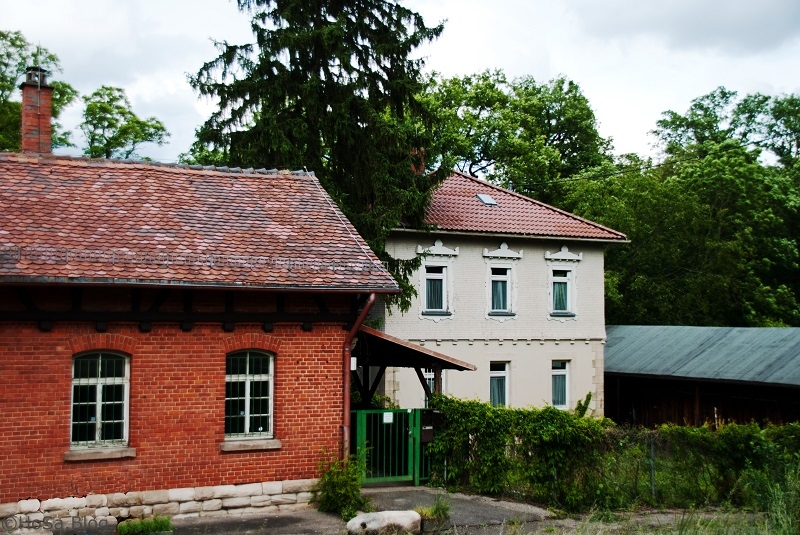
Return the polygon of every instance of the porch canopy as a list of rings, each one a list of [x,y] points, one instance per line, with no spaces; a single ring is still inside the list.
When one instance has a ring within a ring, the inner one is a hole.
[[[382,332],[362,325],[358,333],[358,342],[352,353],[357,359],[358,365],[366,371],[371,367],[378,367],[378,372],[370,384],[368,372],[363,374],[364,382],[357,374],[353,375],[354,385],[360,392],[363,400],[370,400],[377,390],[387,367],[402,367],[414,369],[428,399],[434,393],[441,393],[441,370],[446,369],[465,371],[474,371],[478,368],[474,365],[454,358]],[[424,377],[422,369],[432,369],[434,374],[434,388],[433,392]]]

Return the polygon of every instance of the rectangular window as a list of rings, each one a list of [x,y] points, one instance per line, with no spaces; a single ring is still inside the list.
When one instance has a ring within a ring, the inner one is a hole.
[[[571,279],[572,271],[556,269],[552,271],[551,279],[552,283],[552,312],[557,313],[568,313],[572,312],[571,305]]]
[[[508,373],[507,368],[508,364],[503,362],[490,362],[490,402],[492,406],[507,406]]]
[[[73,358],[71,438],[72,446],[118,446],[127,444],[128,434],[128,424],[129,367],[127,357],[103,353],[94,353]]]
[[[510,299],[509,295],[510,285],[510,268],[491,268],[491,312],[510,312]]]
[[[268,438],[272,437],[273,379],[273,356],[268,354],[249,351],[245,351],[227,355],[226,360],[225,437],[263,437]]]
[[[429,311],[447,311],[446,270],[444,266],[425,266],[425,309]]]
[[[554,407],[568,409],[568,361],[552,361],[552,404]]]

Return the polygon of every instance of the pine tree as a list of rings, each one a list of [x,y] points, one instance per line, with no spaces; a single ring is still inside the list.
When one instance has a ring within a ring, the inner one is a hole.
[[[427,127],[431,119],[418,98],[423,90],[422,68],[425,60],[411,56],[418,46],[441,35],[443,24],[428,28],[420,15],[390,0],[238,0],[239,9],[250,14],[256,43],[241,45],[217,43],[220,56],[204,65],[189,81],[200,94],[218,99],[220,108],[200,127],[192,153],[200,160],[207,158],[230,165],[314,170],[326,188],[381,259],[386,261],[405,291],[401,308],[407,307],[410,288],[407,277],[414,266],[393,259],[384,251],[384,241],[389,232],[403,223],[422,228],[425,209],[439,175],[419,173],[421,153],[427,154],[428,161],[439,161]]]

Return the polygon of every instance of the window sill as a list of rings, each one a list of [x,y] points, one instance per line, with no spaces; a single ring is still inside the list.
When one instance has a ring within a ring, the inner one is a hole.
[[[249,439],[243,440],[231,439],[220,443],[220,451],[227,452],[260,451],[280,450],[282,446],[280,439]]]
[[[422,312],[422,315],[427,316],[451,316],[452,314],[451,312],[447,311],[426,310]]]
[[[104,460],[130,458],[136,458],[136,449],[128,447],[99,447],[95,448],[68,450],[64,455],[64,461],[72,462],[73,461],[83,461]]]
[[[516,316],[516,313],[507,311],[492,311],[488,313],[489,316],[498,317],[511,317]]]
[[[550,316],[555,317],[576,317],[576,314],[571,312],[550,312]]]

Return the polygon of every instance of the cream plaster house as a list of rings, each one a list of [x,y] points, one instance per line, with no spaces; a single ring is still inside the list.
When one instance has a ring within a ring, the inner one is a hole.
[[[413,275],[418,294],[409,312],[385,314],[385,332],[478,366],[476,372],[441,372],[441,392],[463,398],[474,398],[512,407],[552,405],[569,409],[591,392],[594,413],[603,414],[604,286],[604,245],[627,240],[623,234],[502,188],[456,173],[442,183],[435,193],[426,219],[438,228],[431,233],[405,229],[395,231],[385,247],[396,258],[422,257],[422,267]],[[424,407],[426,393],[413,369],[392,367],[385,372],[385,394],[402,407]],[[433,390],[434,369],[423,371]]]

